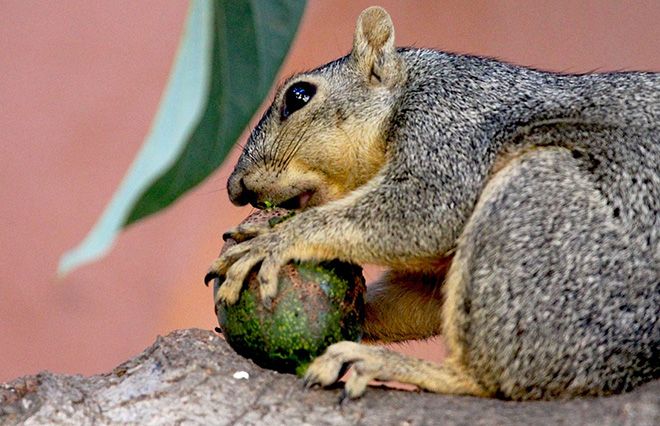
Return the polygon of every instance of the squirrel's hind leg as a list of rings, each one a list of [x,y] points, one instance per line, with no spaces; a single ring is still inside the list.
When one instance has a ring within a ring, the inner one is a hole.
[[[349,398],[359,398],[365,391],[367,386],[372,380],[393,381],[415,385],[424,390],[440,393],[480,396],[490,396],[470,376],[457,367],[454,363],[450,362],[439,365],[398,353],[382,347],[365,345],[353,342],[345,341],[331,345],[324,354],[314,360],[309,366],[304,379],[307,386],[318,385],[327,386],[334,383],[339,379],[344,366],[348,364],[352,365],[351,374],[345,385],[345,395]]]
[[[326,387],[340,379],[346,365],[352,366],[351,374],[345,385],[345,396],[351,398],[361,397],[371,380],[392,381],[414,385],[424,390],[440,393],[480,396],[488,396],[485,390],[452,359],[440,365],[411,357],[380,347],[345,341],[330,346],[324,354],[314,360],[306,372],[305,379],[307,386],[318,384]],[[449,260],[434,274],[394,271],[387,271],[379,281],[368,286],[364,340],[390,342],[426,338],[440,334],[442,326],[442,287]]]
[[[371,380],[392,381],[415,385],[421,389],[441,393],[486,396],[482,388],[470,377],[450,362],[439,365],[394,352],[382,347],[364,345],[347,341],[331,345],[323,355],[314,360],[307,370],[305,381],[308,386],[316,384],[327,386],[338,381],[346,365],[352,365],[351,374],[345,385],[345,396],[349,398],[361,397]],[[447,258],[435,265],[434,272],[430,273],[391,270],[387,272],[376,282],[368,285],[367,296],[366,316],[363,341],[393,342],[427,338],[440,334],[442,325],[442,285],[451,259]]]
[[[378,341],[388,343],[409,340],[424,339],[441,334],[442,320],[441,314],[443,297],[441,288],[443,283],[446,269],[450,263],[448,258],[433,274],[407,271],[387,271],[378,281],[369,284],[367,290],[366,317],[363,329],[363,341],[370,342]]]
[[[567,149],[544,147],[514,158],[489,181],[461,237],[444,287],[446,292],[443,308],[443,332],[453,359],[492,393],[510,399],[547,399],[585,395],[600,395],[624,391],[657,375],[657,316],[658,296],[657,275],[652,256],[636,245],[631,229],[618,219],[602,194],[595,189],[593,179]]]

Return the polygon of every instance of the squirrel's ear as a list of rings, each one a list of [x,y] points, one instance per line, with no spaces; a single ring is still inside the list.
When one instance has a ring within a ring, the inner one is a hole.
[[[402,62],[394,44],[395,34],[392,21],[388,13],[381,7],[374,6],[366,9],[361,13],[357,20],[351,56],[360,71],[364,73],[365,77],[374,84],[384,84],[391,87],[402,80],[404,74]]]

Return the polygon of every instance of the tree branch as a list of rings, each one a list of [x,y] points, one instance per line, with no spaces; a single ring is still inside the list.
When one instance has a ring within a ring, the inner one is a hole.
[[[223,339],[209,331],[192,329],[176,331],[159,339],[140,355],[122,364],[108,373],[89,377],[60,375],[47,372],[20,378],[0,386],[0,424],[90,424],[94,423],[165,424],[325,424],[354,424],[377,425],[388,424],[499,425],[558,424],[602,425],[609,424],[648,425],[660,424],[660,379],[645,385],[630,393],[606,398],[542,402],[514,402],[370,388],[362,399],[338,405],[340,389],[321,391],[317,390],[305,391],[297,377],[262,369],[233,352]],[[248,372],[249,379],[234,378],[236,372]]]

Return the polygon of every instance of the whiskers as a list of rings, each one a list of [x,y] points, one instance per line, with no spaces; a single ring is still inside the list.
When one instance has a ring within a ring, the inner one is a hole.
[[[274,163],[277,176],[288,167],[291,162],[304,143],[308,140],[307,135],[309,130],[309,126],[301,126],[297,128],[295,133],[292,138],[288,139],[288,144],[281,151],[277,159]],[[275,148],[279,149],[279,145],[284,138],[284,136],[288,136],[288,132],[282,132],[276,140],[278,146]],[[319,112],[314,112],[310,118],[310,122],[314,122]]]
[[[265,140],[258,141],[258,145],[245,145],[237,144],[243,150],[241,155],[246,157],[250,163],[263,165],[264,170],[272,172],[278,177],[287,168],[305,142],[308,138],[309,126],[284,126],[284,128],[270,144]],[[314,112],[309,119],[313,122],[317,117],[319,112]]]
[[[251,162],[256,163],[261,162],[259,161],[264,161],[264,165],[265,165],[265,159],[263,160],[262,159],[265,156],[261,155],[260,157],[263,157],[261,158],[260,158],[256,155],[250,150],[246,149],[246,145],[242,144],[238,143],[235,144],[241,148],[241,156],[245,155],[250,161]]]

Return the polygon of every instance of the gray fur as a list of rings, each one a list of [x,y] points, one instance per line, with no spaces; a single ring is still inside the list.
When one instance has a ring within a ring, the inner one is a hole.
[[[525,399],[620,392],[660,375],[660,327],[658,323],[660,300],[660,74],[641,72],[571,75],[543,72],[479,57],[458,55],[424,49],[398,49],[406,75],[405,83],[388,91],[374,91],[364,80],[348,56],[302,75],[323,75],[332,86],[319,120],[348,115],[368,121],[376,106],[387,105],[390,112],[383,129],[388,159],[375,184],[352,204],[331,210],[312,208],[298,215],[297,230],[311,242],[336,245],[339,257],[358,262],[367,261],[389,265],[438,259],[457,248],[465,264],[459,338],[465,350],[463,363],[480,384],[491,392],[508,398]],[[239,193],[238,178],[273,152],[267,130],[277,118],[277,101],[254,131],[229,183],[230,195]],[[347,223],[360,232],[360,242],[342,238]],[[496,177],[499,183],[485,196],[484,188]],[[511,157],[502,170],[495,170],[496,161]]]
[[[545,399],[568,395],[603,394],[626,391],[660,374],[660,331],[658,323],[660,296],[658,289],[658,263],[642,240],[612,215],[612,208],[607,199],[595,188],[590,174],[580,171],[580,162],[565,149],[550,148],[524,155],[508,168],[505,176],[473,216],[458,248],[467,253],[465,298],[461,302],[466,317],[459,334],[466,348],[464,361],[485,387],[504,396],[519,399]],[[597,134],[590,133],[590,140],[598,140]]]

